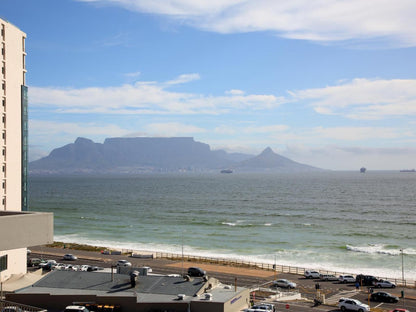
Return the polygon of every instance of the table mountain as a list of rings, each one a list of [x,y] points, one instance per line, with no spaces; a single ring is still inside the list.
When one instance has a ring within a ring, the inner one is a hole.
[[[208,144],[197,142],[190,137],[156,138],[142,137],[135,138],[108,138],[101,144],[85,138],[77,138],[75,142],[53,150],[48,156],[29,163],[29,174],[70,174],[77,173],[84,174],[164,172],[177,172],[181,171],[192,172],[205,172],[210,171],[217,172],[224,168],[231,168],[235,171],[309,171],[317,168],[297,163],[275,153],[268,148],[255,158],[251,155],[236,153],[228,153],[222,150],[211,150]]]

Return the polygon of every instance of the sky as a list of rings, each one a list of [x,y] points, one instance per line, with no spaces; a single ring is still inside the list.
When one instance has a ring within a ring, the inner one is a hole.
[[[363,166],[370,170],[416,169],[416,1],[412,0],[98,0],[0,0],[0,16],[15,25],[27,34],[26,42],[29,96],[29,159],[34,160],[47,155],[54,149],[74,142],[77,137],[85,137],[99,144],[109,137],[193,137],[196,141],[209,144],[211,148],[257,155],[269,146],[276,153],[305,164],[332,170],[358,170]]]

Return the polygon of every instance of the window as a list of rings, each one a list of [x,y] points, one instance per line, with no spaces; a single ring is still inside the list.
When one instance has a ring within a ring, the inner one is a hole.
[[[1,24],[1,36],[2,40],[5,40],[5,25],[3,24]]]
[[[24,53],[25,51],[25,37],[22,37],[22,49]]]

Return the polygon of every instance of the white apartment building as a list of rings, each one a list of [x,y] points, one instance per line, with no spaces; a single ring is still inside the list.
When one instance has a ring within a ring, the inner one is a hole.
[[[34,213],[28,212],[28,187],[27,183],[28,141],[28,102],[26,80],[26,50],[25,46],[26,34],[6,20],[0,18],[1,72],[1,86],[0,90],[1,104],[0,110],[1,118],[0,124],[1,132],[0,147],[1,151],[0,192],[0,281],[7,279],[13,274],[26,273],[26,259],[27,247],[30,246],[49,243],[53,241],[53,215],[48,213]]]

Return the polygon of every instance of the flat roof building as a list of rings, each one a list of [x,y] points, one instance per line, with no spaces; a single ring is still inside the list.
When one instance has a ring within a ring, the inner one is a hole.
[[[62,311],[67,305],[84,303],[113,306],[119,306],[121,311],[143,311],[220,312],[237,312],[249,306],[250,290],[246,288],[220,284],[215,278],[205,278],[201,277],[187,278],[179,276],[172,276],[152,275],[140,276],[132,283],[130,274],[115,274],[100,272],[63,271],[53,271],[42,279],[31,286],[6,295],[7,300],[14,301],[54,311]]]
[[[0,281],[6,280],[13,274],[26,273],[26,261],[27,247],[30,246],[49,243],[53,241],[53,215],[48,213],[27,213],[28,207],[27,165],[28,161],[28,102],[26,80],[26,49],[25,44],[26,34],[6,20],[0,18],[0,42],[1,82],[0,93],[1,103],[0,110],[1,118],[0,127],[1,135],[0,142],[1,146],[0,197]]]

